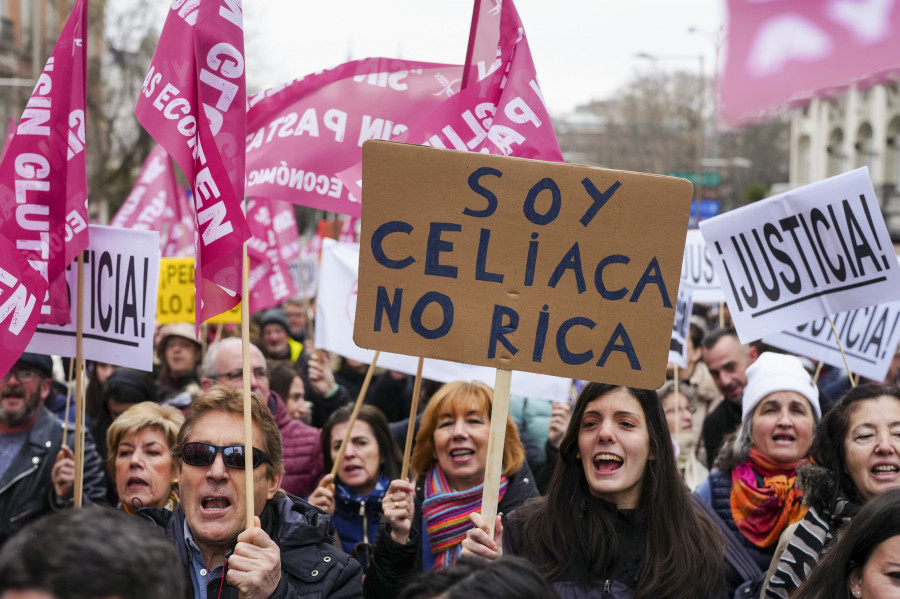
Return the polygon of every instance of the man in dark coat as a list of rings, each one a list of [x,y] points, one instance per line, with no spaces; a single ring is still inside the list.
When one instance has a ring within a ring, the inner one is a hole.
[[[38,517],[73,504],[75,464],[74,457],[74,425],[66,425],[69,431],[66,445],[62,445],[63,423],[43,405],[51,392],[52,363],[50,357],[26,352],[0,380],[0,546],[11,535]],[[106,492],[102,463],[92,439],[88,433],[85,441],[82,505],[105,502]]]
[[[746,369],[757,358],[757,351],[754,347],[742,344],[734,329],[715,329],[703,339],[703,359],[719,390],[723,396],[723,400],[706,418],[703,423],[702,435],[707,454],[707,467],[712,468],[725,436],[735,431],[741,423],[743,390],[747,382]]]
[[[271,412],[257,396],[251,396],[253,459],[253,490],[246,487],[243,447],[244,439],[242,392],[217,384],[189,406],[173,452],[178,460],[180,503],[174,512],[158,508],[146,508],[140,512],[163,528],[178,550],[190,597],[202,596],[229,599],[244,597],[277,599],[362,597],[361,565],[333,545],[328,534],[329,519],[325,514],[302,500],[286,494],[279,488],[284,470],[280,433]],[[248,500],[253,502],[254,526],[248,528],[246,519]]]

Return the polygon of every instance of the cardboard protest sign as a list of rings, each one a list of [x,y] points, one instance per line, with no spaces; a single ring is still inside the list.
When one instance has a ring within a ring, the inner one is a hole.
[[[816,318],[861,307],[900,299],[900,270],[866,167],[774,196],[702,222],[700,227],[712,255],[736,329],[742,342],[749,342]]]
[[[861,308],[838,314],[832,318],[851,372],[875,381],[884,380],[900,339],[900,301],[886,304]],[[830,323],[824,317],[800,325],[780,333],[763,337],[764,342],[796,354],[803,355],[841,369],[846,367]]]
[[[154,325],[156,310],[156,291],[159,274],[159,232],[90,225],[90,243],[84,256],[83,328],[83,353],[85,358],[148,371],[152,369]],[[65,273],[71,307],[71,323],[66,325],[39,324],[26,351],[70,357],[76,357],[76,315],[77,269],[73,263]]]
[[[674,178],[374,141],[364,143],[364,187],[359,292],[353,340],[360,346],[493,367],[652,388],[659,387],[664,377],[692,191],[689,181]]]
[[[162,258],[160,262],[160,271],[156,319],[161,324],[180,322],[195,322],[194,279],[194,258]],[[240,303],[237,306],[212,318],[208,322],[220,324],[225,323],[240,323]]]
[[[321,288],[317,297],[315,339],[315,347],[327,350],[363,363],[371,363],[375,351],[359,348],[352,339],[355,318],[358,283],[359,244],[325,239],[322,247]],[[512,375],[511,393],[532,398],[568,403],[572,380],[566,378],[516,371]],[[490,386],[494,385],[496,369],[425,358],[423,365],[423,377],[437,382],[449,382],[459,380],[479,380]],[[378,366],[412,375],[417,372],[418,357],[394,353],[382,352],[378,359]]]
[[[712,259],[700,229],[690,229],[687,233],[681,276],[681,284],[690,286],[693,292],[692,301],[699,303],[720,303],[725,301],[723,290],[715,271]]]
[[[676,305],[676,311],[672,329],[668,361],[676,364],[682,368],[687,368],[687,343],[689,335],[693,301],[692,303],[693,289],[682,281],[679,287]]]

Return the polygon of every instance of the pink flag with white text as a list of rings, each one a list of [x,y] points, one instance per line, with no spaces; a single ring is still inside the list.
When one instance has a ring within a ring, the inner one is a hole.
[[[253,236],[248,243],[248,255],[250,259],[250,311],[254,312],[279,305],[285,300],[299,295],[290,272],[290,262],[297,261],[301,250],[299,234],[293,204],[275,199],[255,197],[248,200],[247,217]]]
[[[727,55],[720,90],[722,115],[728,123],[737,124],[758,120],[774,109],[786,107],[790,102],[808,98],[827,90],[857,82],[876,81],[900,69],[900,3],[880,0],[857,0],[786,1],[728,0]]]
[[[33,336],[40,317],[40,298],[43,298],[47,289],[47,282],[29,263],[13,242],[4,235],[0,233],[0,349],[0,377],[4,376],[20,357]]]
[[[85,145],[85,100],[87,5],[86,0],[78,0],[64,26],[11,139],[6,144],[0,166],[0,232],[10,240],[33,268],[48,281],[50,290],[39,298],[41,323],[64,324],[69,322],[69,303],[65,280],[65,269],[88,245]]]
[[[534,65],[522,24],[512,0],[504,0],[500,11],[497,3],[481,10],[478,18],[473,64],[481,78],[418,119],[402,134],[393,139],[397,141],[459,150],[562,162],[563,158],[538,84]],[[338,175],[354,196],[361,197],[361,161]],[[484,44],[479,41],[482,37],[498,40],[496,58],[492,64],[485,64]]]
[[[369,58],[339,65],[252,96],[249,101],[247,147],[247,195],[275,198],[332,212],[360,216],[359,195],[351,196],[335,174],[361,161],[361,145],[368,139],[392,139],[405,131],[410,122],[438,106],[444,100],[459,91],[462,69],[460,65],[446,65],[385,58]]]
[[[187,203],[187,196],[177,184],[173,165],[170,156],[161,145],[157,144],[149,153],[134,187],[109,224],[115,227],[160,231],[160,250],[163,257],[193,256],[193,218]]]
[[[137,119],[179,164],[190,182],[193,194],[192,210],[195,228],[195,292],[196,325],[237,305],[241,298],[242,245],[249,237],[249,230],[241,208],[244,192],[244,178],[246,118],[246,98],[242,9],[240,0],[191,0],[172,3],[135,109]]]

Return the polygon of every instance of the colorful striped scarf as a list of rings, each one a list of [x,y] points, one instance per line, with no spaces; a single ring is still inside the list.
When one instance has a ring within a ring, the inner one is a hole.
[[[456,562],[461,550],[461,542],[472,525],[468,515],[473,512],[480,512],[483,492],[483,483],[466,491],[454,492],[439,464],[435,463],[429,470],[426,476],[424,494],[425,498],[422,507],[424,522],[428,534],[431,552],[436,556],[434,571],[440,571]],[[507,478],[501,475],[500,489],[498,503],[504,497],[508,484]]]
[[[786,466],[772,461],[754,447],[750,449],[749,459],[732,469],[732,487],[730,499],[733,518],[738,530],[750,541],[759,547],[766,548],[776,543],[787,526],[802,519],[807,512],[807,508],[801,504],[802,493],[796,486],[796,468],[808,461],[805,459]]]

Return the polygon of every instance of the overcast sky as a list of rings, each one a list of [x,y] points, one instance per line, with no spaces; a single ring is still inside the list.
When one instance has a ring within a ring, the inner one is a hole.
[[[637,72],[652,69],[699,71],[702,54],[707,75],[713,74],[716,40],[721,37],[725,0],[514,0],[527,34],[542,90],[552,115],[561,115],[590,100],[608,97]],[[352,59],[380,56],[460,64],[464,61],[473,3],[467,0],[247,0],[243,1],[249,86],[253,92]],[[159,3],[160,31],[170,0],[152,0]],[[636,52],[659,55],[659,61],[635,58]],[[134,0],[116,0],[116,4],[126,5]],[[690,27],[698,28],[699,33],[688,34]]]

